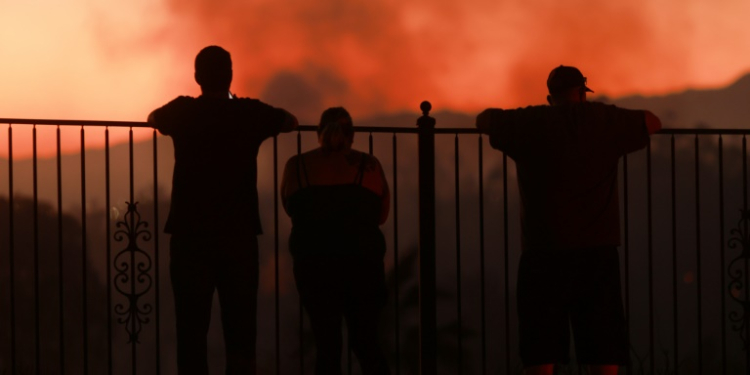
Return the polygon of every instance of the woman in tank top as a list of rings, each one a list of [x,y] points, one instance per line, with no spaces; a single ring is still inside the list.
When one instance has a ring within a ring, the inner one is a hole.
[[[350,345],[365,375],[389,374],[389,368],[379,344],[378,331],[379,315],[386,301],[383,258],[385,253],[385,240],[378,226],[387,220],[389,205],[389,190],[381,165],[375,157],[351,148],[354,134],[352,119],[343,107],[330,108],[323,113],[317,130],[320,147],[291,158],[286,164],[281,187],[282,198],[285,210],[292,220],[292,230],[289,245],[294,261],[294,276],[303,305],[310,319],[317,349],[315,375],[341,375],[342,331],[342,318],[346,321]]]

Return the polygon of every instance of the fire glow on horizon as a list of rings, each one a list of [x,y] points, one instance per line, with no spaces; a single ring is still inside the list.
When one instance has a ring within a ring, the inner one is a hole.
[[[410,1],[293,0],[288,2],[228,0],[137,0],[126,2],[79,0],[31,0],[0,3],[0,117],[130,120],[143,120],[149,111],[178,95],[200,93],[192,78],[192,60],[201,47],[215,43],[229,49],[235,61],[233,91],[242,96],[258,97],[296,112],[304,122],[311,122],[326,106],[345,105],[356,118],[381,113],[416,109],[420,100],[431,100],[435,108],[474,112],[488,106],[513,107],[544,102],[546,73],[557,64],[576,65],[582,70],[597,93],[616,96],[638,93],[649,95],[694,88],[723,86],[750,70],[750,30],[746,26],[750,5],[747,0],[632,0],[628,1],[544,0],[422,0]],[[6,133],[0,128],[0,155],[7,155]],[[65,142],[66,151],[78,151],[76,142]]]

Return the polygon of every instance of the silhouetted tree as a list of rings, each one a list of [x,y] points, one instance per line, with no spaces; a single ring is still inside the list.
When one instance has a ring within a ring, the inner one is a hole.
[[[48,203],[41,203],[35,208],[32,199],[16,196],[14,200],[13,228],[14,240],[11,248],[10,237],[10,201],[6,198],[0,198],[0,273],[0,368],[4,367],[8,372],[11,365],[11,308],[15,313],[15,358],[17,371],[35,371],[37,360],[36,303],[38,299],[38,338],[40,374],[59,374],[61,347],[64,351],[65,373],[84,373],[84,350],[83,346],[84,326],[87,331],[87,363],[90,373],[102,373],[106,371],[106,321],[96,312],[95,305],[105,300],[105,283],[88,267],[84,272],[83,267],[84,258],[81,221],[68,214],[63,214],[60,221],[56,211]],[[87,275],[86,293],[87,319],[84,323],[83,272]],[[11,267],[14,275],[14,303],[10,304],[11,294]],[[38,236],[34,236],[34,209],[37,213]],[[38,249],[38,274],[36,270],[35,249]],[[62,229],[62,243],[58,241],[59,225]],[[60,336],[61,322],[65,333],[61,342]],[[60,282],[62,282],[62,313],[61,307]],[[14,257],[10,259],[12,249]]]

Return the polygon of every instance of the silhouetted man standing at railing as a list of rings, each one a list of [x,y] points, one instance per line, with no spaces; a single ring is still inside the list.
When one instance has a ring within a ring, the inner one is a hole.
[[[662,128],[659,119],[648,111],[627,110],[610,105],[586,101],[586,93],[591,91],[586,85],[586,78],[575,67],[559,66],[550,73],[547,81],[549,106],[533,106],[512,110],[488,109],[477,116],[476,127],[490,136],[491,146],[504,152],[516,162],[521,202],[522,240],[524,251],[521,258],[518,277],[518,307],[521,358],[527,374],[553,374],[555,364],[569,362],[570,326],[573,330],[577,357],[580,364],[588,365],[591,374],[617,374],[618,366],[628,364],[627,332],[622,303],[617,247],[620,243],[618,184],[618,159],[626,154],[646,147],[652,134]]]
[[[230,54],[219,46],[209,46],[200,51],[195,60],[195,80],[201,87],[202,95],[196,98],[181,96],[151,113],[148,120],[152,126],[173,139],[175,156],[171,208],[164,232],[172,234],[170,245],[170,273],[175,300],[178,368],[179,374],[208,374],[207,353],[207,336],[214,290],[218,290],[226,351],[226,374],[255,374],[256,320],[258,277],[258,235],[262,233],[258,205],[256,158],[260,144],[266,139],[294,129],[297,125],[297,119],[285,110],[272,107],[257,100],[234,97],[229,90],[232,78],[232,64]]]

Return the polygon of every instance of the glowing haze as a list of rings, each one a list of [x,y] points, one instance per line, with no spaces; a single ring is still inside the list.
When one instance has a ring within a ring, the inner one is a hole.
[[[192,77],[192,60],[199,49],[210,44],[222,45],[233,54],[235,78],[232,88],[238,95],[257,97],[299,113],[304,122],[309,122],[328,105],[343,105],[351,109],[355,118],[385,112],[415,110],[422,99],[431,100],[435,108],[472,112],[488,106],[509,107],[544,102],[546,76],[550,69],[559,64],[579,66],[596,92],[612,96],[637,93],[655,94],[695,87],[723,86],[750,70],[750,28],[746,27],[750,6],[748,0],[565,0],[417,0],[413,1],[383,0],[253,0],[134,0],[123,2],[100,0],[27,0],[0,2],[0,117],[143,120],[149,111],[179,94],[199,94]]]

